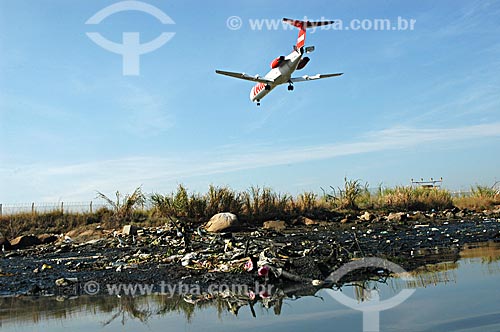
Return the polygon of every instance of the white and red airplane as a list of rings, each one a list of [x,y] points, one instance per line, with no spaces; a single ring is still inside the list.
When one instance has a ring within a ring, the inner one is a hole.
[[[344,73],[326,74],[317,74],[312,76],[306,75],[298,77],[292,77],[292,74],[297,70],[303,69],[309,61],[309,57],[303,57],[304,54],[314,51],[314,46],[305,47],[306,29],[331,24],[335,21],[319,21],[315,22],[295,20],[291,19],[283,18],[283,22],[290,24],[300,29],[299,32],[296,45],[294,45],[294,50],[287,56],[282,56],[278,57],[271,62],[271,70],[263,77],[257,75],[253,76],[243,73],[232,72],[216,70],[216,73],[241,79],[256,82],[258,83],[251,89],[250,98],[251,102],[257,102],[258,107],[262,98],[263,98],[278,85],[284,84],[288,83],[288,90],[292,91],[294,87],[292,83],[314,80],[342,75]]]

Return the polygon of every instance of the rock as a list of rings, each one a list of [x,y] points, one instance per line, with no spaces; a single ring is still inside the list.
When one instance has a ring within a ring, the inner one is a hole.
[[[72,238],[77,237],[81,232],[81,230],[75,229],[74,229],[70,231],[65,234],[65,236]]]
[[[46,244],[55,242],[59,239],[58,238],[56,235],[48,234],[42,234],[37,236],[40,241],[41,244]]]
[[[137,235],[137,227],[133,225],[125,225],[123,228],[122,233],[125,235]]]
[[[318,225],[319,223],[319,222],[309,218],[305,217],[301,217],[298,219],[301,224],[310,226],[314,225]]]
[[[11,245],[7,238],[0,232],[0,249],[3,248],[7,250],[9,250],[11,247]]]
[[[464,218],[466,213],[464,211],[460,211],[458,212],[454,215],[458,218]]]
[[[447,211],[449,212],[446,212],[445,216],[447,219],[451,219],[455,218],[455,214],[451,211]]]
[[[343,224],[353,222],[357,220],[357,217],[355,215],[347,214],[346,214],[343,219],[339,220],[341,221],[339,222]]]
[[[215,215],[209,220],[205,226],[205,229],[210,232],[219,232],[231,229],[237,226],[238,222],[237,216],[234,214],[225,212],[223,213],[219,213]]]
[[[103,234],[101,230],[91,229],[90,229],[83,232],[76,236],[75,241],[80,242],[78,243],[99,239],[103,237]]]
[[[25,236],[20,236],[10,241],[11,247],[13,249],[21,249],[36,245],[41,244],[40,240],[36,236],[32,235],[27,235]]]
[[[346,218],[341,219],[340,222],[342,224],[348,223],[349,222],[349,218],[346,217]]]
[[[409,217],[410,220],[416,221],[425,220],[427,217],[424,213],[420,211],[416,211],[411,215]]]
[[[286,227],[286,225],[284,221],[265,221],[263,224],[263,228],[266,229],[278,231],[281,231],[285,229]]]
[[[392,213],[392,212],[386,217],[387,221],[392,222],[400,222],[406,220],[407,214],[402,212]]]
[[[358,219],[361,221],[371,221],[376,218],[375,217],[374,215],[367,211],[365,213],[360,216],[358,216]]]

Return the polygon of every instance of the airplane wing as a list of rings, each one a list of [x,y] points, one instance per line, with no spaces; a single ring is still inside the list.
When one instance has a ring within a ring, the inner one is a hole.
[[[299,77],[292,78],[289,80],[293,83],[307,81],[315,80],[325,78],[334,77],[339,76],[344,74],[342,73],[336,73],[334,74],[317,74],[312,76],[306,75]]]
[[[265,84],[274,82],[273,80],[267,79],[258,75],[254,76],[249,75],[244,73],[228,72],[229,71],[216,70],[216,73],[219,74],[228,76],[245,80],[256,82],[265,83]]]

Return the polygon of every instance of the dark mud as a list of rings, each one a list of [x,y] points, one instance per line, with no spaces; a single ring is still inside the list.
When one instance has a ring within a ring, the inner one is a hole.
[[[185,234],[159,227],[144,229],[143,233],[135,236],[123,236],[110,233],[103,238],[79,244],[62,242],[37,246],[28,249],[6,252],[0,258],[0,295],[6,296],[15,295],[89,295],[86,283],[96,281],[101,287],[90,295],[110,295],[104,284],[152,284],[155,292],[165,291],[160,283],[196,285],[201,292],[206,292],[212,284],[227,285],[233,284],[253,285],[257,282],[277,285],[281,288],[294,288],[293,284],[315,285],[327,278],[331,272],[353,259],[364,257],[378,257],[387,259],[409,270],[428,264],[446,261],[458,261],[460,249],[466,244],[492,241],[500,243],[500,221],[495,218],[482,218],[474,220],[407,221],[403,223],[375,222],[345,223],[322,223],[312,226],[288,226],[282,233],[261,229],[250,229],[240,232],[221,234],[209,234],[197,229],[186,228]],[[259,276],[258,266],[268,265],[272,269],[267,276]],[[360,273],[381,273],[373,271],[361,271]],[[254,266],[249,272],[249,264]]]

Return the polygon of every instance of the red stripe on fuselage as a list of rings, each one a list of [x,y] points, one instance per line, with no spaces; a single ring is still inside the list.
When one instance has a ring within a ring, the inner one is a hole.
[[[253,97],[254,97],[260,93],[263,89],[265,89],[266,84],[264,83],[258,83],[253,87],[252,91],[253,89]]]

